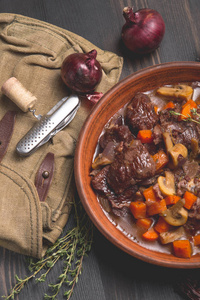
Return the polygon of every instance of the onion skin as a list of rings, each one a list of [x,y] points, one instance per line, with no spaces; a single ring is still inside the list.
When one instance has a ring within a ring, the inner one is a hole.
[[[133,13],[133,9],[129,7],[125,7],[123,11],[123,15],[126,21],[126,22],[122,28],[122,39],[126,47],[133,52],[139,54],[146,54],[151,52],[158,48],[163,38],[165,31],[165,25],[164,21],[162,17],[156,10],[150,9],[141,9]]]
[[[61,69],[61,77],[65,84],[72,90],[79,93],[88,93],[93,92],[96,87],[100,82],[102,77],[102,69],[100,63],[96,60],[97,52],[95,49],[87,53],[75,53],[70,55],[65,58],[62,64]]]
[[[101,92],[94,92],[90,94],[86,94],[85,96],[87,99],[88,100],[92,103],[95,104],[100,100],[103,95],[103,93]]]

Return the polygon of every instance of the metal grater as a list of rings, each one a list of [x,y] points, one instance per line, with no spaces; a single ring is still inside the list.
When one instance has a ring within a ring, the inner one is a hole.
[[[80,105],[80,100],[75,94],[69,97],[65,97],[61,100],[44,116],[39,115],[35,117],[39,120],[18,143],[16,149],[19,154],[23,156],[28,156],[37,150],[41,146],[48,141],[57,133],[70,123],[74,117]]]

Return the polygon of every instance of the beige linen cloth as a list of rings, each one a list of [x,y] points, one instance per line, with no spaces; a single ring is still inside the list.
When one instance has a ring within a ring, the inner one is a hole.
[[[18,142],[24,135],[37,121],[30,112],[24,113],[9,99],[4,95],[0,94],[0,120],[8,110],[18,111],[12,137],[6,154],[0,164],[0,246],[22,254],[40,258],[44,255],[46,247],[44,240],[50,243],[54,243],[60,235],[67,221],[70,209],[69,203],[72,199],[74,190],[73,177],[73,158],[77,138],[82,125],[88,113],[88,109],[82,105],[73,121],[53,138],[53,143],[49,142],[38,149],[35,153],[28,157],[21,157],[17,154],[15,149]],[[97,58],[103,69],[103,78],[96,91],[105,93],[109,89],[119,80],[123,62],[121,58],[111,52],[103,51],[78,35],[47,23],[19,15],[2,13],[0,17],[0,87],[9,78],[14,76],[30,91],[37,97],[36,114],[45,114],[61,99],[67,95],[69,91],[62,81],[60,75],[60,67],[65,57],[74,52],[87,52],[93,49],[97,50]],[[45,202],[40,202],[34,183],[36,173],[42,161],[49,151],[55,154],[55,169],[52,183]]]

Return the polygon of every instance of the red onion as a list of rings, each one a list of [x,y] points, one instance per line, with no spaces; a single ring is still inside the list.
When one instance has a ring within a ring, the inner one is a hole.
[[[70,55],[66,57],[62,64],[61,69],[61,77],[65,84],[72,90],[79,93],[88,93],[92,92],[101,80],[102,76],[102,69],[100,63],[96,60],[97,52],[95,49],[85,54],[83,53],[75,53]]]
[[[129,7],[125,7],[123,11],[123,15],[126,21],[126,22],[122,28],[122,39],[124,43],[127,48],[135,53],[140,54],[144,54],[149,53],[156,49],[160,44],[163,38],[165,31],[165,24],[162,17],[156,10],[150,9],[141,9],[133,13],[133,9]]]

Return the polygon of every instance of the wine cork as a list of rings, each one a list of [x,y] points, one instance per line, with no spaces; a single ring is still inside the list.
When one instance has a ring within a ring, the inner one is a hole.
[[[37,100],[37,98],[20,83],[15,77],[11,77],[3,84],[1,90],[3,94],[4,94],[16,104],[23,112],[27,112],[28,110],[33,108]]]

